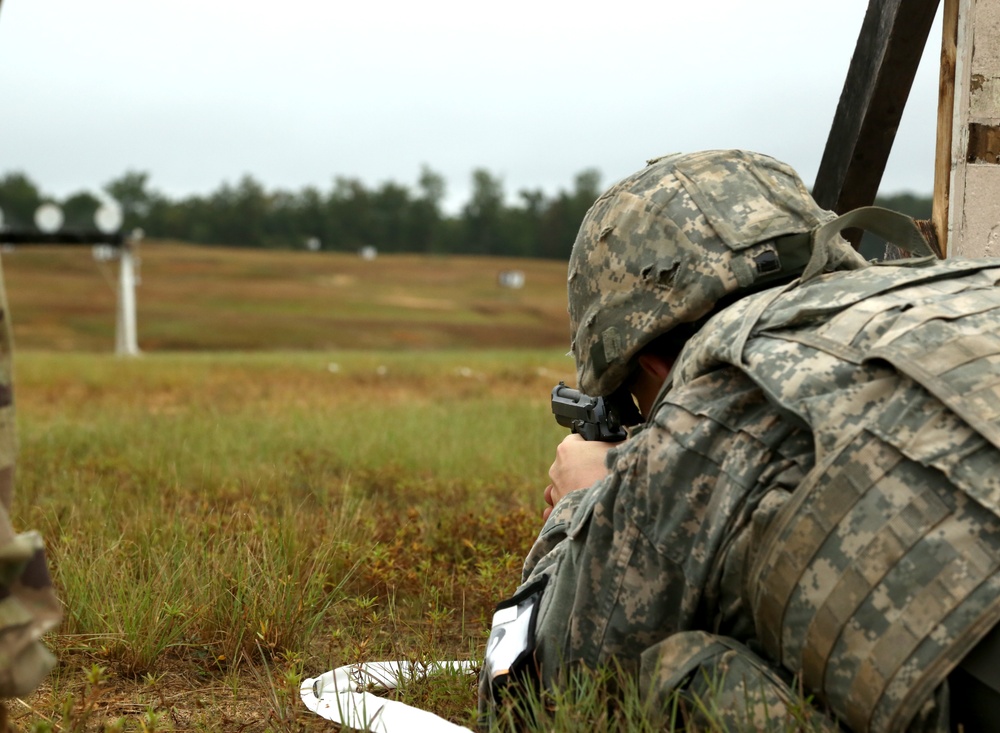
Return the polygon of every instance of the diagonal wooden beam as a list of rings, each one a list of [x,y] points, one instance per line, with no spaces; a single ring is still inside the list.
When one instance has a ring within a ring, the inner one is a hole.
[[[842,213],[874,202],[910,89],[940,0],[870,0],[835,117],[817,175],[813,195],[821,206]]]

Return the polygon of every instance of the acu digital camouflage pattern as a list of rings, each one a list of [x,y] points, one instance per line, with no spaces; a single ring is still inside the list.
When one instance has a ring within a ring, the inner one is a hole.
[[[61,617],[61,607],[55,596],[47,569],[41,537],[34,531],[16,535],[10,523],[9,514],[13,492],[16,447],[11,362],[11,338],[5,289],[0,272],[0,698],[23,696],[33,691],[55,663],[55,659],[39,640],[43,633],[56,625]]]
[[[669,664],[648,673],[649,656],[675,636],[699,630],[756,648],[778,669],[794,674],[824,707],[855,731],[949,731],[947,674],[1000,618],[1000,442],[996,433],[1000,399],[1000,261],[953,261],[922,268],[877,267],[825,275],[744,298],[712,318],[684,350],[649,422],[609,455],[610,476],[587,491],[573,492],[557,505],[524,566],[525,581],[549,577],[537,624],[539,668],[543,684],[553,685],[570,662],[599,666],[614,659],[644,675],[649,695],[662,696],[695,682],[669,675]],[[676,646],[671,666],[714,670],[718,638],[687,638]],[[727,676],[721,694],[753,698],[760,684],[753,675]],[[775,674],[765,690],[767,707],[779,706],[789,690]],[[753,669],[754,657],[728,662]]]
[[[874,267],[861,272],[832,274],[785,292],[750,297],[723,312],[690,343],[674,373],[674,389],[681,390],[721,364],[738,364],[772,402],[813,432],[817,463],[756,543],[746,549],[743,594],[764,650],[795,673],[856,731],[903,731],[952,669],[1000,619],[1000,287],[1000,260],[953,261],[909,270]]]
[[[609,395],[619,386],[632,367],[632,360],[646,343],[679,324],[700,320],[726,295],[800,272],[806,266],[810,233],[836,215],[817,206],[792,168],[768,156],[742,151],[727,150],[668,156],[651,161],[645,169],[623,180],[598,199],[584,219],[570,258],[568,281],[572,344],[581,390],[592,395]],[[830,270],[864,266],[864,261],[840,239],[829,247]]]
[[[800,280],[745,297],[714,316],[685,347],[646,425],[608,455],[610,475],[588,490],[571,493],[556,506],[524,565],[524,582],[548,578],[538,617],[536,657],[542,684],[551,687],[574,662],[596,667],[613,660],[640,675],[650,699],[698,693],[698,672],[739,669],[759,672],[723,676],[722,699],[751,699],[759,686],[767,705],[779,709],[790,690],[783,675],[789,674],[854,731],[949,731],[948,673],[1000,618],[1000,261],[956,261],[915,268],[868,266],[839,240],[819,241],[840,223],[815,206],[791,169],[763,156],[733,150],[663,158],[611,189],[589,212],[571,257],[569,287],[573,342],[581,390],[608,395],[622,382],[641,346],[680,323],[699,321],[726,294],[747,291],[790,272],[805,273]],[[762,662],[783,671],[768,676]]]
[[[744,645],[729,638],[698,631],[688,631],[675,634],[645,650],[640,657],[639,681],[644,703],[651,709],[663,711],[677,710],[680,724],[684,730],[724,730],[728,731],[805,730],[822,733],[840,730],[835,722],[801,700],[773,667]],[[677,700],[670,697],[677,690]]]
[[[735,367],[717,369],[680,393],[667,392],[651,421],[609,454],[610,476],[587,491],[572,492],[556,505],[524,566],[525,582],[548,578],[536,628],[538,668],[543,686],[556,686],[566,666],[579,662],[595,668],[613,661],[639,675],[640,660],[665,640],[683,631],[702,630],[740,642],[754,641],[754,627],[742,598],[744,565],[730,549],[752,541],[755,526],[780,507],[812,466],[812,445],[808,430],[787,421],[765,400],[760,390]],[[778,710],[789,689],[776,684],[761,690],[744,688],[753,677],[730,675],[719,691],[732,698],[765,696],[768,709]],[[664,699],[673,689],[662,687],[643,691],[654,699]],[[689,638],[684,648],[699,656],[712,650],[697,650]],[[645,680],[660,680],[664,666]],[[677,648],[673,648],[673,664],[681,663]]]

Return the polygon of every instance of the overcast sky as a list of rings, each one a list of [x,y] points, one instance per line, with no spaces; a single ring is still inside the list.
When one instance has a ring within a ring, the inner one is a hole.
[[[409,0],[0,0],[0,174],[21,169],[46,192],[61,197],[82,189],[95,190],[130,168],[150,173],[152,187],[174,197],[211,191],[248,173],[271,189],[329,188],[335,176],[358,177],[370,188],[389,180],[414,187],[423,163],[446,177],[451,209],[465,201],[472,169],[482,166],[501,177],[510,195],[523,188],[569,189],[576,172],[596,166],[606,185],[640,167],[647,158],[671,152],[737,146],[768,153],[793,165],[812,184],[869,0],[608,0],[604,2]],[[934,25],[883,182],[882,192],[932,190],[940,29]]]

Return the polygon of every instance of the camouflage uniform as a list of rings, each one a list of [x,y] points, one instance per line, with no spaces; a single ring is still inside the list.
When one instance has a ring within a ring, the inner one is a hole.
[[[55,596],[47,569],[41,537],[36,532],[14,533],[9,517],[13,491],[15,458],[17,449],[12,385],[10,321],[3,280],[0,272],[0,698],[24,696],[34,690],[55,663],[55,659],[39,640],[43,633],[55,626],[61,618],[61,607]]]
[[[570,267],[571,312],[581,389],[606,395],[618,387],[644,337],[704,317],[711,303],[754,286],[753,263],[768,263],[767,253],[789,260],[788,238],[810,230],[809,261],[796,263],[799,279],[743,297],[704,323],[685,346],[647,422],[609,456],[610,476],[587,490],[570,493],[556,506],[524,564],[524,584],[547,580],[536,623],[536,657],[543,686],[557,685],[562,672],[575,662],[595,667],[613,660],[637,672],[647,699],[663,700],[676,689],[686,696],[716,695],[730,725],[759,729],[790,716],[791,675],[853,731],[949,731],[947,675],[1000,619],[1000,288],[1000,260],[920,262],[914,267],[866,266],[834,234],[841,225],[827,212],[811,210],[788,172],[768,159],[729,152],[674,158],[633,176],[597,202],[580,233],[590,244]],[[652,226],[667,230],[672,249],[651,267],[644,252]],[[573,283],[583,256],[607,260],[593,270],[604,282]],[[597,295],[575,299],[589,307],[574,313],[574,287]],[[747,194],[747,170],[763,185]],[[813,725],[835,728],[817,712]]]

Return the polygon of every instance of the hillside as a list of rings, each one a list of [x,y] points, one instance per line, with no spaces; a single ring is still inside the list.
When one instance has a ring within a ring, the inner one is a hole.
[[[369,262],[351,254],[215,248],[149,240],[139,247],[138,327],[139,345],[142,351],[202,350],[564,347],[568,342],[568,322],[565,309],[565,262],[462,256],[383,255]],[[3,253],[2,259],[17,348],[68,351],[110,352],[114,345],[117,263],[97,263],[88,248],[25,247]],[[525,286],[517,291],[498,287],[497,274],[510,268],[525,272]]]

